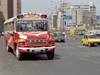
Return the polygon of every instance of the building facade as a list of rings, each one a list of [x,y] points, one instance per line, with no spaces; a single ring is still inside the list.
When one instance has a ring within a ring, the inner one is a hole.
[[[65,2],[63,3],[61,3],[59,8],[58,8],[57,21],[57,30],[60,30],[58,29],[63,28],[61,27],[63,23],[61,23],[62,21],[61,22],[61,17],[64,15],[66,15],[66,10],[70,8],[71,7],[71,3]]]
[[[58,29],[60,28],[61,24],[64,24],[59,22],[61,22],[60,19],[62,16],[65,16],[69,14],[70,12],[72,16],[72,20],[70,21],[72,26],[74,27],[79,26],[81,26],[85,24],[86,25],[92,24],[96,24],[96,7],[93,2],[89,2],[89,5],[71,5],[71,3],[63,2],[65,3],[61,3],[59,8],[58,11],[58,16],[57,14],[58,18],[57,16],[58,21],[59,21],[57,25]],[[66,12],[68,9],[69,11],[69,9],[73,11],[70,11]]]
[[[21,0],[15,0],[13,1],[14,7],[13,9],[14,15],[15,16],[21,13]]]
[[[21,13],[21,0],[0,0],[0,32],[4,31],[3,30],[3,22],[8,19],[14,16],[16,16]]]
[[[92,24],[96,24],[96,7],[93,2],[89,2],[89,5],[73,5],[72,8],[73,6],[72,10],[73,8],[72,15],[72,19],[73,17],[72,22],[72,24],[73,26],[78,25],[76,26],[81,25],[86,24],[84,25]]]
[[[83,12],[81,8],[73,8],[72,11],[72,25],[74,26],[78,25],[82,25],[83,23]]]
[[[57,27],[57,15],[55,14],[53,14],[53,29],[54,31]]]

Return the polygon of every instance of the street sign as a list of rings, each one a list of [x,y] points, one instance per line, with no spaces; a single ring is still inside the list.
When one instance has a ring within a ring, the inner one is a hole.
[[[72,16],[65,16],[65,19],[72,20]]]
[[[97,20],[100,20],[100,16],[96,16]]]

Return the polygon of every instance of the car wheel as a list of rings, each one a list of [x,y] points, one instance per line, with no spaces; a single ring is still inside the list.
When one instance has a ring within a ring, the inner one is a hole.
[[[65,40],[62,41],[65,42]]]
[[[88,46],[91,47],[91,43],[88,43]]]
[[[85,45],[82,41],[82,45],[84,46]]]
[[[54,51],[50,52],[48,52],[46,53],[49,60],[52,60],[54,57]]]
[[[16,47],[16,56],[18,60],[22,60],[23,58],[23,53],[19,52],[17,45]]]

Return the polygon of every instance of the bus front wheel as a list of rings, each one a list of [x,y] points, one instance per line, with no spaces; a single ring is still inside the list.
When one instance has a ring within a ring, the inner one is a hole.
[[[17,45],[16,47],[16,56],[18,60],[22,60],[23,58],[23,53],[19,52]]]
[[[50,52],[48,52],[46,53],[49,60],[53,60],[54,56],[54,51]]]
[[[7,52],[11,52],[11,49],[7,44],[6,48],[7,46]]]

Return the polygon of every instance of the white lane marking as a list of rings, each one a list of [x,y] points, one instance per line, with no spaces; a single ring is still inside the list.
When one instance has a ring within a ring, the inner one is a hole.
[[[70,44],[64,43],[56,43],[56,45],[60,45],[65,46]]]
[[[79,59],[80,59],[91,62],[96,64],[100,64],[100,62],[95,61],[83,58],[79,57]]]
[[[74,44],[72,42],[68,42],[68,44]]]
[[[77,49],[75,47],[67,46],[64,48],[75,49]]]
[[[76,44],[80,44],[81,46],[81,43],[79,42],[75,42]]]
[[[81,46],[76,46],[79,48],[87,48],[89,47]]]
[[[60,45],[62,44],[56,43],[56,45]]]
[[[70,45],[65,43],[64,45],[64,43],[62,44],[56,43],[56,45],[62,45],[57,47],[60,47],[58,48],[70,49],[77,49],[75,47],[69,46]]]
[[[70,44],[66,44],[64,45],[68,45]]]

